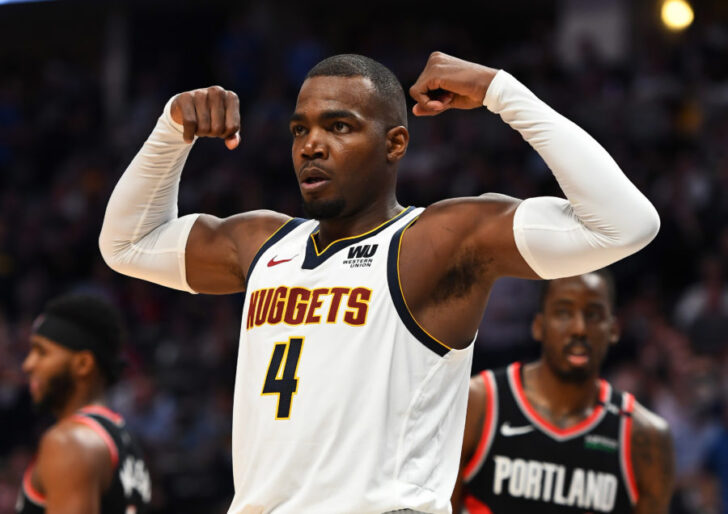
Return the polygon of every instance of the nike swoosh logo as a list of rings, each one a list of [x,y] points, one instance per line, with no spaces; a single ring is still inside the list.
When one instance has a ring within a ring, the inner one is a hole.
[[[506,422],[501,425],[500,432],[505,437],[509,437],[521,435],[528,433],[534,430],[534,426],[530,425],[515,427],[510,426],[508,422]]]
[[[275,260],[275,255],[267,264],[268,267],[270,267],[287,262],[291,261],[294,257],[287,259]]]

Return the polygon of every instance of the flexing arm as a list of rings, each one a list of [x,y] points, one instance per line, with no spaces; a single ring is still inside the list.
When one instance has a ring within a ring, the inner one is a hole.
[[[634,510],[635,514],[667,514],[674,487],[674,452],[672,438],[667,424],[663,419],[652,413],[636,402],[633,414],[633,426],[631,438],[631,453],[638,494],[638,501]]]
[[[486,405],[486,393],[482,377],[479,374],[470,379],[469,394],[465,428],[459,470],[457,479],[451,499],[452,510],[453,514],[458,514],[462,511],[465,492],[465,485],[464,472],[467,465],[474,455],[479,444],[484,422]]]
[[[430,58],[427,65],[410,92],[417,102],[413,113],[421,116],[438,114],[451,108],[470,109],[484,105],[520,133],[548,164],[568,200],[551,197],[533,198],[520,202],[513,200],[495,205],[488,201],[472,202],[466,210],[451,202],[449,211],[453,217],[465,220],[480,211],[489,217],[479,216],[482,228],[466,227],[464,231],[475,246],[485,248],[494,240],[504,246],[515,245],[510,251],[493,253],[495,267],[502,274],[532,277],[534,271],[539,277],[549,279],[578,274],[598,269],[638,251],[653,239],[659,228],[659,218],[653,206],[626,177],[608,153],[587,133],[549,107],[509,74],[436,52]],[[447,209],[441,209],[441,217],[448,217]],[[517,262],[503,262],[515,257]]]
[[[225,293],[241,291],[245,286],[245,272],[256,250],[268,236],[287,220],[286,216],[266,211],[252,212],[222,220],[211,216],[194,214],[177,218],[177,197],[182,169],[196,136],[223,138],[229,150],[238,146],[240,121],[238,97],[233,93],[216,86],[180,94],[170,100],[152,133],[120,179],[109,201],[99,240],[102,256],[109,266],[118,272],[169,287],[190,292]]]
[[[449,199],[431,205],[403,235],[399,261],[401,287],[409,309],[424,329],[449,347],[462,349],[471,342],[481,320],[493,282],[500,276],[549,279],[576,275],[598,269],[636,252],[654,237],[659,227],[659,218],[653,206],[625,176],[607,152],[584,131],[549,107],[507,73],[435,52],[410,92],[417,103],[412,110],[419,116],[435,115],[452,108],[473,109],[484,104],[520,133],[538,152],[549,166],[567,198],[539,197],[523,201],[503,195],[489,194],[478,197]]]
[[[109,451],[98,435],[88,428],[80,426],[70,427],[66,426],[53,428],[43,438],[40,445],[36,467],[38,481],[45,495],[47,514],[100,514],[101,496],[110,483],[112,474],[112,466]]]

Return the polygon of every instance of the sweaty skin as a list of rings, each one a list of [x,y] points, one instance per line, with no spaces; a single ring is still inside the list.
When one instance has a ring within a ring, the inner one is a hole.
[[[362,77],[321,77],[308,78],[301,87],[291,124],[293,162],[304,202],[328,202],[343,199],[346,205],[336,218],[321,220],[317,243],[320,249],[338,239],[366,232],[404,210],[395,200],[396,166],[405,153],[409,138],[405,127],[384,128],[371,81]],[[538,278],[521,256],[513,237],[513,215],[520,201],[500,194],[447,200],[430,205],[403,236],[399,265],[403,293],[410,311],[425,330],[451,348],[464,348],[470,343],[480,321],[494,280],[504,275],[526,278]],[[186,280],[196,292],[216,294],[244,291],[245,276],[258,247],[290,217],[261,209],[223,219],[201,214],[192,228],[186,245]],[[466,109],[481,107],[486,91],[497,70],[435,52],[410,93],[418,102],[413,111],[417,116],[435,115],[451,108]],[[194,135],[224,138],[229,146],[235,145],[239,123],[237,95],[215,87],[179,94],[171,106],[172,119],[184,126],[186,141]],[[445,89],[449,92],[433,101],[427,93],[435,89]],[[313,188],[312,178],[320,183]]]
[[[593,412],[598,396],[600,368],[609,346],[617,342],[619,335],[618,326],[612,314],[605,281],[596,274],[585,275],[551,281],[542,311],[536,315],[532,325],[533,337],[542,343],[542,356],[539,361],[524,367],[524,390],[530,404],[548,421],[561,428],[570,427],[587,418]],[[631,454],[639,497],[634,514],[667,514],[674,485],[674,450],[668,425],[664,420],[635,401],[631,439]],[[461,513],[464,496],[463,470],[476,451],[482,433],[487,401],[485,386],[480,376],[471,378],[460,470],[452,498],[453,513]],[[570,365],[563,351],[576,340],[586,340],[587,362]],[[586,376],[583,381],[571,382],[560,378],[560,374],[572,372],[574,367],[583,368]]]

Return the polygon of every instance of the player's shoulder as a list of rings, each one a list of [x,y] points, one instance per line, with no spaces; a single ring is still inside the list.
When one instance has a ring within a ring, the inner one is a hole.
[[[476,196],[451,198],[439,201],[432,204],[425,208],[420,218],[450,215],[477,215],[498,214],[511,209],[515,209],[521,200],[517,198],[503,194],[491,192]]]
[[[91,426],[83,422],[81,416],[74,415],[60,421],[48,429],[42,436],[39,447],[39,454],[49,454],[55,457],[80,457],[85,455],[90,457],[108,454],[106,442],[102,434]]]
[[[673,440],[668,423],[664,419],[635,401],[632,413],[631,456],[641,504],[647,503],[657,505],[663,504],[660,509],[655,508],[655,512],[667,512],[667,506],[673,487],[675,475],[675,454]]]
[[[648,409],[640,403],[635,400],[632,413],[633,425],[633,431],[653,434],[662,437],[670,437],[670,427],[666,420],[657,414]]]
[[[516,198],[496,193],[487,193],[480,196],[452,198],[439,201],[427,206],[420,215],[414,228],[426,233],[430,236],[434,234],[439,238],[446,240],[450,237],[459,240],[470,235],[487,233],[492,228],[499,227],[503,219],[511,216],[521,201]]]
[[[286,224],[293,219],[292,217],[276,211],[261,209],[236,214],[220,220],[225,230],[232,232],[242,229],[258,231],[271,234]]]
[[[88,426],[76,423],[69,419],[64,419],[47,430],[43,435],[40,442],[37,457],[36,465],[40,480],[48,490],[53,484],[64,483],[69,480],[74,481],[81,481],[106,480],[111,463],[109,453],[101,436]]]
[[[490,394],[495,394],[497,387],[503,383],[506,378],[509,366],[490,369],[485,369],[472,376],[470,380],[469,389],[471,397],[476,397],[486,402],[489,390],[490,388]]]
[[[495,375],[501,371],[500,369],[485,369],[471,377],[469,384],[469,401],[482,405],[486,404],[488,400],[490,389],[490,394],[494,394],[493,385],[497,380]]]
[[[485,372],[481,372],[474,375],[470,378],[469,389],[469,393],[471,397],[481,397],[485,398],[486,390],[483,374]]]
[[[200,215],[196,223],[202,228],[196,234],[197,239],[195,244],[188,243],[188,248],[197,246],[205,252],[221,237],[230,242],[232,246],[237,248],[238,254],[242,256],[242,261],[249,263],[260,247],[283,227],[293,220],[290,216],[271,210],[255,210],[233,215],[226,218],[219,218],[206,214]]]

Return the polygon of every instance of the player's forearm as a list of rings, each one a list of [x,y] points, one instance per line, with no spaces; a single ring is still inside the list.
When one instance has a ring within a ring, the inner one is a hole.
[[[487,92],[484,103],[488,109],[498,114],[538,152],[552,171],[569,202],[553,198],[534,198],[526,200],[519,206],[514,222],[514,233],[520,252],[532,268],[543,278],[554,278],[582,273],[608,265],[641,249],[653,239],[659,228],[659,218],[655,209],[646,197],[632,184],[606,150],[582,129],[549,107],[519,82],[502,70],[492,82]]]
[[[183,167],[192,145],[184,142],[180,127],[172,122],[169,114],[170,100],[151,134],[122,176],[116,186],[109,201],[99,239],[99,245],[103,258],[111,268],[121,273],[178,289],[190,291],[185,275],[185,246],[189,232],[197,216],[193,215],[177,218],[177,202],[179,183]]]

